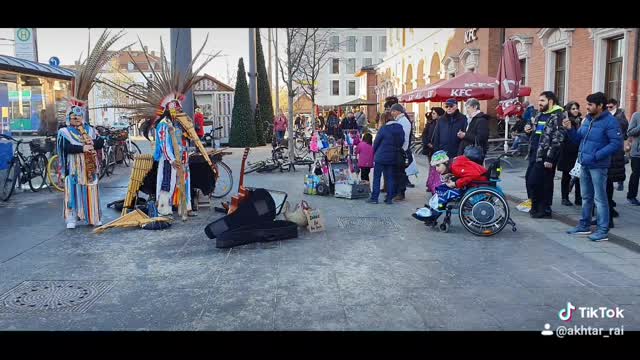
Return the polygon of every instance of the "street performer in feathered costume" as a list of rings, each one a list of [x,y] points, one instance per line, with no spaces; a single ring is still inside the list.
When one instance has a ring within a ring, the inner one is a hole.
[[[157,122],[155,126],[155,145],[154,160],[158,162],[158,166],[156,186],[156,197],[158,213],[161,216],[172,216],[172,206],[179,207],[181,201],[186,201],[186,209],[189,216],[195,215],[192,213],[191,202],[190,171],[188,161],[188,143],[183,130],[179,122],[174,120],[177,113],[182,111],[181,102],[177,99],[172,99],[165,104],[165,110],[162,116]],[[178,183],[178,170],[182,170],[185,184],[182,190]],[[179,148],[176,152],[173,136]],[[179,158],[176,158],[176,154],[179,154]],[[184,200],[181,197],[185,196]]]
[[[154,159],[157,163],[157,172],[155,195],[157,209],[160,216],[171,216],[173,207],[177,207],[184,220],[187,215],[194,216],[191,206],[191,182],[189,165],[188,140],[199,141],[191,120],[183,112],[181,103],[184,99],[184,95],[193,87],[197,73],[212,60],[214,56],[207,58],[194,72],[191,67],[202,52],[206,44],[206,40],[188,67],[187,73],[181,73],[174,68],[170,68],[161,39],[160,60],[160,70],[154,66],[147,51],[143,50],[148,66],[153,76],[149,77],[140,69],[134,60],[134,65],[147,82],[147,89],[141,91],[131,87],[125,87],[106,79],[101,82],[124,93],[137,102],[133,104],[118,104],[106,106],[113,108],[120,108],[132,110],[133,117],[141,121],[140,128],[144,136],[149,139],[148,135],[151,129],[155,129],[155,146]],[[210,176],[210,182],[215,183],[215,173],[211,172],[200,176]],[[147,48],[139,41],[142,49]]]
[[[87,101],[90,90],[99,71],[117,52],[108,52],[109,47],[125,34],[121,32],[109,38],[109,32],[105,30],[86,60],[80,65],[72,82],[73,96],[67,99],[68,103],[66,113],[66,127],[59,129],[57,137],[57,151],[61,161],[61,170],[65,179],[64,218],[68,229],[74,229],[78,220],[94,226],[101,226],[101,214],[98,183],[98,163],[96,150],[102,149],[103,141],[99,139],[93,127],[88,124]]]

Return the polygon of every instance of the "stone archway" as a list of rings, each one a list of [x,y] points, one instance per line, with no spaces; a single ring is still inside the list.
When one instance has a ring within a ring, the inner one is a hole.
[[[441,60],[439,55],[436,51],[432,57],[429,74],[429,81],[430,83],[434,83],[440,80],[441,64]]]
[[[426,102],[422,102],[417,104],[417,109],[415,116],[415,123],[418,133],[422,133],[425,123],[424,119],[424,115],[426,112]],[[426,85],[424,70],[425,64],[425,60],[421,58],[417,66],[416,79],[416,88],[422,87]],[[416,106],[414,106],[414,111],[416,108]]]

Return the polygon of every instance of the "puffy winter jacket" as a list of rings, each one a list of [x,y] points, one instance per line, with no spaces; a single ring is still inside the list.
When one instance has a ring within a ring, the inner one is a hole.
[[[627,131],[627,136],[632,139],[631,153],[631,157],[640,157],[640,112],[635,112],[632,116],[630,124]]]
[[[607,111],[603,111],[598,118],[592,119],[591,115],[587,115],[582,126],[578,130],[572,129],[568,131],[568,135],[573,143],[580,143],[578,160],[584,168],[609,168],[611,164],[611,156],[623,148],[623,138],[620,125],[614,116]]]
[[[451,166],[451,172],[457,180],[456,181],[456,188],[460,189],[472,184],[473,181],[487,181],[487,169],[471,160],[463,155],[453,159]]]
[[[457,136],[458,131],[464,131],[466,127],[466,117],[457,110],[451,115],[446,113],[438,119],[435,131],[434,140],[433,142],[435,151],[442,150],[446,151],[450,159],[453,159],[458,153],[458,148],[460,143],[460,139]]]
[[[557,164],[561,151],[562,145],[566,135],[566,131],[562,126],[562,121],[565,115],[564,110],[561,106],[554,105],[554,107],[545,112],[537,114],[532,124],[536,132],[531,136],[533,145],[536,137],[539,136],[539,142],[536,150],[535,162],[549,162],[553,164]]]
[[[397,165],[399,153],[403,151],[402,146],[404,142],[404,131],[401,125],[395,122],[390,122],[384,126],[377,132],[373,146],[374,152],[374,164],[387,165]]]

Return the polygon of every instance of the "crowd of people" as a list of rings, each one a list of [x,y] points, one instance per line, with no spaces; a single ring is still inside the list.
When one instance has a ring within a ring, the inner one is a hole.
[[[538,219],[551,218],[556,171],[562,172],[561,195],[563,206],[582,206],[581,222],[567,233],[587,235],[594,241],[608,240],[608,230],[614,227],[613,219],[619,216],[613,196],[615,190],[622,191],[626,179],[625,165],[631,161],[631,172],[627,195],[629,205],[640,205],[637,198],[640,175],[640,143],[636,140],[640,135],[640,113],[634,113],[630,124],[623,110],[619,108],[617,99],[608,99],[600,92],[589,95],[586,100],[586,115],[582,115],[580,103],[572,101],[561,107],[554,92],[546,91],[539,95],[537,108],[527,103],[523,104],[523,112],[513,129],[514,144],[512,149],[516,150],[522,145],[527,145],[528,164],[525,177],[528,196],[531,202],[530,217]],[[471,98],[465,101],[466,115],[461,113],[456,98],[444,101],[444,108],[434,106],[426,115],[426,121],[422,134],[423,154],[427,156],[430,167],[427,187],[430,192],[445,198],[455,196],[455,191],[470,185],[471,180],[482,180],[481,166],[487,153],[489,136],[489,117],[481,111],[479,100]],[[381,116],[381,125],[373,143],[373,186],[369,203],[378,203],[382,177],[386,188],[385,204],[404,200],[408,181],[404,168],[413,160],[409,148],[412,140],[413,124],[395,97],[389,97],[385,103],[385,111]],[[591,231],[592,219],[595,215],[596,232]],[[463,176],[476,176],[460,182]],[[431,187],[430,178],[437,179]],[[568,199],[573,191],[573,202]]]
[[[318,115],[316,119],[315,130],[319,131],[323,131],[328,135],[337,139],[342,138],[343,130],[357,130],[362,134],[366,133],[369,125],[366,113],[364,109],[358,108],[353,112],[347,112],[341,120],[333,109],[327,113],[326,117],[322,114]],[[282,110],[279,115],[274,118],[274,131],[278,142],[281,143],[288,128],[288,119]],[[297,114],[294,120],[294,130],[300,131],[312,128],[311,119],[307,116],[301,114]]]

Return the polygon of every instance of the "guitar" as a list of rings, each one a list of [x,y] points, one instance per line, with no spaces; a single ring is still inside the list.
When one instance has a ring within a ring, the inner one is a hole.
[[[240,173],[240,178],[239,183],[238,194],[233,196],[231,200],[231,203],[228,208],[227,214],[231,214],[237,210],[241,203],[247,200],[249,196],[249,190],[244,187],[244,175],[246,162],[250,150],[247,146],[244,151]]]

